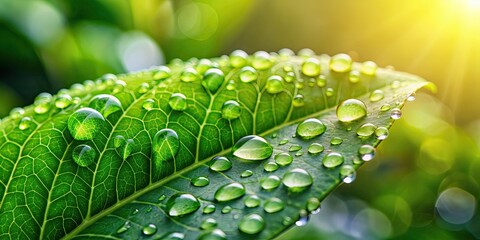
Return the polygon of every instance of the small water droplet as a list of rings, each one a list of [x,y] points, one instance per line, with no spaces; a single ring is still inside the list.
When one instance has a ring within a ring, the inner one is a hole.
[[[332,168],[336,167],[340,165],[344,162],[344,158],[342,154],[335,152],[330,152],[329,154],[325,155],[322,161],[323,166],[327,168]]]
[[[72,157],[75,162],[80,166],[82,167],[86,167],[93,163],[95,160],[96,155],[96,151],[90,146],[85,144],[82,144],[75,147],[72,152]]]
[[[358,152],[361,159],[365,161],[369,161],[374,158],[376,151],[374,147],[369,145],[363,145],[359,148]]]
[[[224,214],[227,214],[231,212],[232,211],[232,207],[230,206],[227,206],[223,207],[221,211],[223,215]]]
[[[300,150],[296,152],[295,155],[297,157],[299,157],[303,155],[305,153],[301,150]]]
[[[66,108],[71,105],[73,100],[71,96],[67,94],[59,94],[55,100],[55,107],[62,109]]]
[[[246,170],[244,171],[239,175],[243,178],[247,178],[253,175],[253,171],[249,170]]]
[[[311,186],[313,183],[313,179],[311,175],[306,171],[304,169],[298,168],[294,168],[296,169],[292,169],[285,173],[282,179],[282,183],[290,190],[288,191],[296,192],[300,192]]]
[[[260,215],[253,213],[245,216],[241,219],[238,226],[239,230],[247,234],[256,234],[262,231],[265,227],[265,221]]]
[[[367,61],[363,63],[362,62],[361,70],[360,70],[362,74],[369,75],[367,76],[372,76],[376,75],[377,68],[378,68],[376,63],[371,61]]]
[[[300,215],[299,219],[295,222],[296,226],[305,226],[308,222],[310,217],[309,216],[307,212],[307,211],[302,209],[301,211],[300,209]]]
[[[231,120],[238,118],[241,114],[241,109],[240,105],[237,101],[231,100],[229,100],[224,103],[222,107],[222,116],[224,119]]]
[[[292,83],[295,79],[295,73],[293,72],[287,72],[285,76],[284,75],[284,80],[288,83]]]
[[[145,110],[149,111],[153,109],[154,107],[155,101],[152,99],[147,99],[143,102],[142,106]]]
[[[358,71],[354,70],[352,70],[349,75],[348,78],[349,82],[354,84],[359,82],[360,80],[360,73]]]
[[[354,167],[350,165],[343,165],[340,169],[340,177],[342,178],[343,182],[348,184],[354,181],[356,177],[356,172]]]
[[[150,236],[156,233],[157,232],[157,228],[156,225],[152,224],[150,224],[148,225],[144,227],[143,227],[142,231],[144,235],[149,236]]]
[[[122,92],[123,92],[127,85],[123,80],[116,80],[114,83],[113,90],[112,88],[112,93],[115,94]]]
[[[255,81],[258,77],[258,72],[253,68],[249,66],[248,66],[241,68],[239,75],[241,81],[247,83]]]
[[[288,226],[292,224],[293,223],[293,219],[291,217],[287,216],[286,216],[282,219],[282,223],[284,226]]]
[[[76,111],[69,117],[68,122],[68,128],[71,135],[77,140],[90,140],[94,139],[101,130],[106,128],[106,123],[104,118],[99,112],[94,109],[85,107],[80,109]]]
[[[278,212],[284,209],[285,205],[281,199],[277,198],[271,198],[267,200],[266,200],[264,204],[264,211],[268,213],[273,213]]]
[[[331,145],[335,146],[339,145],[343,143],[343,139],[339,137],[333,137],[330,142]]]
[[[244,205],[249,208],[254,208],[259,206],[261,202],[260,198],[256,195],[248,195],[250,196],[246,196],[243,201]]]
[[[267,172],[272,172],[276,171],[279,167],[277,163],[275,162],[266,162],[268,163],[264,164],[264,170]]]
[[[234,50],[230,55],[230,63],[232,67],[236,68],[240,68],[244,66],[248,63],[248,55],[245,51],[241,50]]]
[[[158,199],[159,203],[160,202],[166,199],[166,195],[164,194],[162,194]]]
[[[240,183],[234,182],[222,186],[216,191],[214,196],[217,201],[221,202],[230,201],[236,199],[245,195],[245,187]]]
[[[236,89],[236,84],[234,80],[229,80],[226,86],[226,89],[230,91],[232,91]]]
[[[391,87],[392,89],[396,89],[400,87],[400,82],[396,80],[391,83]]]
[[[308,212],[310,212],[312,214],[316,214],[320,212],[321,206],[320,200],[317,198],[312,197],[307,200],[307,205],[306,207]]]
[[[359,127],[356,132],[358,136],[363,137],[370,137],[375,131],[377,127],[373,124],[369,123],[366,123]]]
[[[103,117],[107,118],[109,115],[122,110],[122,106],[120,101],[115,97],[111,95],[105,94],[99,94],[91,99],[90,104],[89,102],[89,107],[96,110],[101,113]]]
[[[292,144],[289,148],[289,152],[293,152],[298,151],[302,149],[302,146],[298,144]]]
[[[208,185],[209,183],[209,179],[207,177],[201,176],[199,177],[194,178],[191,180],[191,184],[194,186],[199,187],[203,187]]]
[[[206,71],[202,82],[202,86],[213,94],[217,92],[217,91],[222,85],[224,83],[225,77],[224,73],[219,69],[215,68],[211,68]]]
[[[334,90],[333,88],[327,88],[325,94],[327,97],[332,97],[333,96],[335,91]]]
[[[327,80],[325,76],[323,75],[321,75],[316,78],[316,83],[318,87],[322,88],[326,86]]]
[[[42,114],[46,113],[50,110],[51,106],[51,103],[52,95],[48,93],[40,93],[35,100],[34,105],[34,112],[38,114]]]
[[[367,114],[367,109],[365,104],[361,101],[357,99],[349,99],[342,101],[338,106],[336,110],[336,114],[339,121],[344,122],[349,122],[365,117]]]
[[[308,48],[304,48],[298,51],[298,56],[305,57],[310,57],[315,55],[315,53],[312,49]]]
[[[249,160],[263,160],[270,157],[273,153],[273,149],[271,145],[264,138],[254,135],[249,135],[244,137],[237,141],[233,147],[232,146],[233,155],[242,159]]]
[[[333,56],[330,61],[330,69],[335,72],[342,73],[344,73],[350,71],[352,66],[352,59],[349,55],[341,53]]]
[[[147,83],[143,83],[137,88],[137,92],[140,94],[146,93],[150,88],[150,85]]]
[[[281,57],[287,58],[295,55],[295,54],[291,49],[287,48],[283,48],[279,50],[278,53]]]
[[[186,82],[192,82],[200,79],[200,77],[198,73],[194,68],[188,67],[184,69],[180,76],[181,81]]]
[[[376,136],[378,140],[383,140],[387,138],[389,134],[389,130],[385,127],[378,127],[375,131],[375,136]]]
[[[267,80],[266,87],[267,92],[271,94],[276,94],[282,92],[284,89],[284,84],[283,79],[282,77],[277,75],[272,75],[274,76],[270,76]]]
[[[276,163],[281,166],[286,166],[291,164],[294,158],[287,153],[283,152],[280,153],[276,154],[274,158]]]
[[[287,139],[282,139],[279,143],[279,145],[284,145],[288,143],[290,141]]]
[[[169,198],[166,205],[166,210],[169,216],[180,216],[192,213],[196,211],[196,210],[200,208],[200,203],[197,198],[190,194],[184,193],[178,193]]]
[[[116,233],[119,234],[126,232],[130,227],[130,222],[128,221],[127,220],[124,224],[117,229]]]
[[[268,53],[264,51],[257,51],[259,52],[255,52],[251,63],[253,67],[259,70],[264,70],[269,68],[272,66],[273,62],[272,58],[269,53]]]
[[[30,128],[32,124],[32,121],[30,117],[26,117],[22,118],[20,122],[19,121],[19,126],[17,127],[21,130],[26,130]]]
[[[132,215],[136,215],[139,211],[138,209],[134,209],[132,212]]]
[[[232,162],[225,157],[221,156],[215,156],[209,163],[210,169],[214,171],[221,172],[229,170],[232,166]]]
[[[209,214],[213,213],[216,209],[216,206],[212,204],[210,204],[206,206],[203,209],[203,213],[205,214]]]
[[[304,139],[310,139],[318,136],[324,133],[326,129],[326,127],[319,119],[311,118],[304,121],[297,126],[296,133]]]
[[[410,102],[415,100],[416,99],[416,95],[413,91],[412,93],[408,95],[407,100],[407,101],[411,101]]]
[[[208,218],[204,220],[203,220],[200,226],[201,229],[206,230],[212,229],[216,227],[217,225],[217,221],[213,218]]]
[[[152,71],[152,76],[154,80],[164,80],[170,77],[171,73],[171,69],[165,66],[160,66],[155,68]]]
[[[263,189],[267,190],[271,190],[276,188],[280,185],[281,181],[279,177],[274,175],[270,175],[262,180],[261,184],[260,184]]]
[[[169,99],[169,106],[174,110],[178,111],[182,111],[186,110],[188,105],[187,103],[187,99],[185,95],[181,93],[175,93],[171,95]]]
[[[161,236],[159,240],[181,240],[185,239],[185,234],[183,233],[175,232],[171,232],[173,233],[168,233],[162,236]]]
[[[152,154],[154,165],[154,171],[161,171],[162,167],[162,162],[167,161],[173,159],[178,152],[180,148],[180,142],[179,138],[177,134],[174,130],[170,129],[162,129],[156,133],[153,139],[152,144]]]
[[[313,155],[318,154],[324,151],[324,146],[322,144],[318,143],[312,143],[308,148],[308,153],[312,154]]]
[[[319,75],[321,70],[320,62],[318,59],[314,58],[309,58],[305,60],[302,65],[302,73],[307,76],[311,77],[315,77]]]
[[[114,138],[114,144],[116,152],[125,160],[126,159],[133,153],[136,152],[137,148],[136,150],[137,145],[133,139],[125,139],[123,136],[119,135]]]
[[[222,230],[218,229],[213,229],[213,230],[203,233],[199,236],[198,240],[225,240],[227,239],[226,235]]]
[[[13,108],[10,112],[10,116],[14,119],[18,119],[24,115],[25,114],[25,110],[24,109],[19,107],[17,107]]]
[[[305,102],[304,104],[304,99],[303,95],[299,94],[298,94],[293,98],[292,105],[295,107],[300,107],[304,106]]]
[[[203,74],[207,71],[212,68],[213,64],[213,62],[209,59],[200,59],[197,64],[195,68],[198,74],[202,75]]]
[[[383,112],[390,110],[391,108],[390,104],[385,104],[381,106],[380,110]]]
[[[402,114],[401,110],[399,108],[395,108],[391,110],[391,114],[390,115],[392,119],[397,120],[401,118]]]
[[[382,100],[384,97],[384,92],[381,90],[375,90],[370,94],[369,99],[372,102],[376,102]]]

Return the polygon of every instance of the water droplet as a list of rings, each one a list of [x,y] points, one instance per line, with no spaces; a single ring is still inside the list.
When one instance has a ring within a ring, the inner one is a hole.
[[[145,110],[149,111],[153,109],[154,107],[155,101],[152,99],[147,99],[143,102],[142,106]]]
[[[134,209],[132,212],[132,215],[134,215],[138,214],[139,210],[138,209]]]
[[[304,99],[303,95],[299,94],[298,94],[293,98],[292,105],[295,107],[299,107],[304,106]]]
[[[181,240],[185,239],[185,234],[183,233],[175,232],[171,232],[173,233],[168,233],[162,236],[161,237],[159,240]]]
[[[264,170],[267,172],[272,172],[276,171],[279,167],[277,163],[273,162],[266,162],[268,163],[264,164]]]
[[[352,70],[349,75],[348,79],[350,83],[358,83],[360,80],[360,73],[358,71],[354,70]]]
[[[243,201],[244,205],[249,208],[254,208],[259,206],[261,202],[260,198],[256,195],[248,195],[250,196],[246,196]]]
[[[154,163],[154,167],[157,171],[162,168],[162,162],[167,161],[173,159],[178,152],[180,148],[180,142],[179,138],[177,134],[174,130],[170,129],[162,129],[156,133],[153,139],[152,144],[152,154]]]
[[[400,87],[400,82],[396,80],[391,83],[391,87],[392,89],[396,89]]]
[[[145,93],[149,90],[150,86],[148,83],[143,83],[138,87],[137,92],[141,94]]]
[[[397,120],[401,118],[402,114],[401,110],[398,108],[394,108],[393,110],[392,108],[390,115],[392,119]]]
[[[203,209],[203,213],[205,214],[209,214],[213,213],[216,209],[216,206],[212,204],[210,204],[206,206]]]
[[[170,107],[174,110],[179,111],[183,111],[187,109],[188,103],[187,105],[187,100],[185,95],[181,93],[175,93],[171,95],[168,102]]]
[[[302,57],[310,57],[315,55],[315,53],[312,49],[308,48],[304,48],[298,51],[298,55]]]
[[[282,219],[282,223],[284,226],[288,226],[292,224],[293,223],[293,219],[291,217],[287,216],[286,216]]]
[[[277,198],[272,198],[267,200],[266,199],[264,206],[264,211],[268,213],[273,213],[278,212],[284,209],[285,205],[281,199]]]
[[[384,92],[381,90],[375,90],[370,94],[369,99],[372,102],[376,102],[382,100],[384,97]]]
[[[296,226],[305,226],[308,222],[310,217],[309,216],[307,212],[307,211],[302,209],[301,211],[300,209],[300,214],[298,215],[300,215],[299,219],[295,222]]]
[[[391,106],[389,104],[385,104],[381,106],[380,110],[383,112],[387,111],[391,109]]]
[[[246,170],[244,171],[239,175],[243,178],[247,178],[253,175],[253,171],[249,170]]]
[[[294,158],[287,153],[283,152],[280,153],[276,154],[274,158],[276,163],[281,166],[286,166],[291,164]]]
[[[330,144],[335,146],[338,145],[342,144],[343,143],[343,139],[339,137],[333,137],[330,142]]]
[[[361,69],[361,73],[370,76],[374,76],[376,74],[377,68],[378,68],[376,63],[371,61],[367,61],[363,63],[362,64]]]
[[[377,127],[373,124],[369,123],[366,123],[359,127],[356,132],[358,136],[363,137],[368,137],[372,135],[375,131]]]
[[[217,221],[215,219],[211,218],[206,218],[208,219],[203,220],[200,226],[201,229],[206,230],[212,229],[216,227],[217,225]]]
[[[222,107],[222,116],[224,119],[231,120],[238,118],[241,114],[241,108],[238,102],[237,102],[233,100],[229,100],[224,103]]]
[[[355,99],[348,99],[343,101],[338,105],[338,106],[336,110],[336,114],[339,121],[344,122],[350,122],[361,118],[366,116],[367,114],[367,110],[366,106],[362,101]]]
[[[119,100],[115,97],[111,95],[105,94],[99,94],[91,99],[90,104],[89,102],[89,107],[98,111],[99,112],[106,118],[111,114],[122,110],[122,106]]]
[[[18,119],[24,115],[25,114],[25,110],[24,109],[19,107],[17,107],[13,108],[10,112],[10,116],[14,119]]]
[[[249,66],[248,66],[241,68],[239,76],[241,81],[247,83],[252,82],[256,80],[257,80],[258,76],[258,72],[253,68]]]
[[[359,148],[358,152],[360,156],[361,159],[365,161],[369,161],[374,158],[376,151],[374,147],[369,145],[363,145]]]
[[[236,89],[236,84],[234,80],[229,80],[226,86],[226,89],[230,91],[232,91]]]
[[[227,240],[226,235],[222,230],[218,229],[213,229],[213,230],[203,233],[199,236],[198,240]]]
[[[80,166],[82,167],[86,167],[93,163],[95,160],[96,155],[96,151],[91,147],[90,146],[85,144],[82,144],[75,147],[72,152],[72,157],[75,162]]]
[[[290,141],[287,139],[282,139],[279,143],[279,145],[284,145],[288,143]]]
[[[254,135],[249,135],[244,137],[237,141],[233,147],[232,146],[233,155],[242,159],[249,160],[262,160],[268,158],[272,155],[273,151],[272,147],[264,138]]]
[[[333,56],[330,61],[330,69],[335,72],[342,73],[344,73],[350,71],[352,66],[352,59],[349,55],[341,53]]]
[[[186,82],[192,82],[200,79],[200,77],[198,73],[194,68],[189,67],[183,70],[185,71],[182,72],[180,77],[181,81]]]
[[[334,89],[332,88],[327,88],[325,94],[327,97],[332,97],[334,94]]]
[[[51,104],[51,96],[52,95],[48,94],[49,96],[48,98],[44,98],[36,99],[34,105],[34,112],[38,114],[42,114],[46,113],[50,110]]]
[[[299,192],[305,190],[305,189],[313,184],[313,179],[311,175],[306,171],[304,169],[298,168],[294,168],[296,169],[292,169],[285,173],[282,179],[282,182],[290,191],[295,192]]]
[[[312,143],[308,148],[308,153],[312,154],[313,155],[318,154],[324,151],[324,146],[322,144],[318,143]]]
[[[213,64],[211,60],[207,59],[200,59],[197,64],[195,68],[198,74],[202,75],[203,74],[207,71],[212,68]]]
[[[273,63],[273,61],[269,53],[268,53],[264,51],[259,51],[255,53],[254,54],[252,61],[252,66],[257,69],[259,70],[263,70],[267,69],[271,67]]]
[[[291,49],[287,48],[283,48],[279,50],[278,53],[281,57],[286,57],[284,58],[288,57],[296,55],[295,54]]]
[[[136,152],[136,149],[137,145],[133,139],[125,139],[123,136],[119,135],[115,137],[114,142],[115,149],[116,151],[123,160],[127,159],[132,153]]]
[[[232,207],[228,206],[224,206],[226,207],[223,207],[221,211],[223,214],[227,214],[231,212],[232,211]]]
[[[114,86],[112,90],[112,93],[115,94],[122,92],[123,92],[127,85],[123,80],[116,80],[114,84]]]
[[[289,152],[293,152],[298,151],[302,149],[302,146],[298,144],[292,144],[289,148]]]
[[[344,162],[344,158],[342,154],[335,152],[330,152],[329,154],[325,155],[323,159],[322,160],[323,166],[327,168],[332,168],[336,167],[340,165]]]
[[[202,86],[213,94],[217,92],[217,91],[222,85],[225,79],[225,76],[223,72],[219,69],[215,68],[211,68],[206,71],[202,82]]]
[[[307,211],[313,214],[315,214],[319,213],[321,208],[320,209],[321,204],[319,199],[317,198],[312,197],[307,200]]]
[[[21,130],[25,130],[29,129],[32,124],[32,121],[30,117],[26,117],[22,118],[20,122],[19,121],[19,126],[17,127]]]
[[[71,96],[67,94],[62,94],[58,95],[55,101],[55,107],[62,109],[66,108],[71,105],[73,100]]]
[[[256,234],[262,231],[265,227],[265,221],[260,215],[253,213],[243,217],[240,221],[238,226],[240,231],[241,231],[247,234]]]
[[[234,50],[230,55],[230,63],[234,68],[238,68],[242,67],[246,65],[248,61],[248,55],[245,51],[241,50]]]
[[[354,167],[350,165],[343,165],[340,169],[340,177],[342,178],[343,182],[348,184],[354,181],[356,177],[356,172]]]
[[[97,111],[91,108],[85,108],[80,109],[76,111],[69,117],[68,122],[68,128],[72,136],[77,140],[90,140],[94,139],[101,130],[106,128],[106,123],[104,117]]]
[[[199,187],[203,187],[208,185],[209,183],[209,179],[207,177],[201,176],[199,177],[197,177],[191,180],[191,184],[194,186]]]
[[[156,225],[152,224],[150,224],[148,225],[144,227],[143,227],[142,231],[144,235],[149,236],[150,236],[156,233],[157,232],[157,228]]]
[[[274,175],[271,175],[263,179],[261,183],[261,187],[266,190],[271,190],[276,188],[280,185],[281,181],[279,177]]]
[[[321,70],[320,62],[318,59],[314,58],[309,58],[305,60],[302,65],[302,73],[307,76],[311,77],[315,77],[319,75]]]
[[[301,149],[299,152],[298,150],[295,154],[295,156],[299,157],[303,155],[304,153]]]
[[[385,127],[378,127],[375,131],[375,136],[376,136],[378,140],[383,140],[387,138],[389,134],[389,130]]]
[[[225,157],[221,156],[215,156],[209,163],[210,169],[214,171],[221,172],[229,170],[232,166],[232,162]]]
[[[304,139],[310,139],[318,136],[324,133],[326,129],[326,127],[319,119],[311,118],[304,121],[297,126],[296,133]]]
[[[117,229],[116,233],[119,234],[126,232],[130,227],[130,222],[128,221],[127,220],[124,224]]]
[[[166,205],[166,210],[169,216],[180,216],[192,213],[193,212],[200,208],[200,204],[198,200],[193,195],[185,193],[178,193],[169,198]]]
[[[327,80],[325,76],[323,75],[321,75],[316,78],[316,83],[318,87],[322,88],[326,86]]]
[[[217,201],[221,202],[230,201],[238,198],[243,196],[245,193],[245,188],[242,184],[235,182],[221,186],[217,191],[216,191],[214,196]]]
[[[411,101],[410,102],[415,100],[416,99],[416,95],[413,91],[412,93],[408,95],[407,100],[407,101]]]
[[[160,66],[155,68],[152,71],[152,76],[154,80],[164,80],[170,77],[171,73],[171,69],[165,66]]]
[[[295,73],[293,72],[287,72],[284,78],[284,80],[288,83],[292,83],[295,79]]]
[[[267,92],[271,94],[276,94],[282,92],[284,89],[283,77],[276,75],[272,75],[267,79],[266,88]]]

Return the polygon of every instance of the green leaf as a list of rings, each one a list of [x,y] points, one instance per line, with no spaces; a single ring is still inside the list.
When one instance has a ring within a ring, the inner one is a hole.
[[[301,223],[317,210],[321,200],[344,180],[353,181],[356,168],[374,156],[374,148],[385,138],[387,129],[400,114],[400,109],[411,94],[428,83],[418,77],[385,69],[377,69],[371,64],[350,63],[344,55],[331,64],[328,56],[293,56],[284,51],[278,55],[261,52],[249,57],[237,51],[233,56],[207,60],[173,61],[168,68],[161,67],[119,76],[108,74],[94,82],[88,81],[81,85],[77,84],[50,99],[39,98],[33,106],[14,110],[0,124],[0,236],[21,239],[93,238],[128,239],[163,236],[192,238],[223,237],[230,239],[256,239],[273,238],[297,222]],[[104,118],[95,124],[83,124],[90,121],[87,115],[81,122],[82,135],[90,137],[74,139],[67,123],[79,109],[95,107],[90,101],[100,94],[110,94],[120,101],[111,112],[108,108],[108,100],[98,106]],[[202,73],[216,65],[226,77],[216,78],[221,84],[202,84]],[[79,166],[72,156],[73,150],[80,145],[74,154],[85,166]],[[256,74],[249,68],[243,69],[245,64],[256,68]],[[336,109],[341,101],[345,109]],[[241,77],[245,70],[249,76]],[[303,62],[309,63],[302,69]]]

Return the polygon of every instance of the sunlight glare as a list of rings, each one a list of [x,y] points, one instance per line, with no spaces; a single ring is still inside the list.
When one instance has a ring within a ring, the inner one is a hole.
[[[480,0],[468,0],[468,6],[472,8],[474,8],[478,10],[480,9]]]

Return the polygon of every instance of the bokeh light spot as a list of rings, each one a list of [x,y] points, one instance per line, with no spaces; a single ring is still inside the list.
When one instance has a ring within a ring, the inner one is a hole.
[[[206,4],[202,3],[193,3],[193,2],[186,5],[179,10],[177,16],[177,24],[179,29],[181,33],[189,38],[200,41],[209,39],[217,30],[218,26],[218,17],[217,13],[213,8]]]

